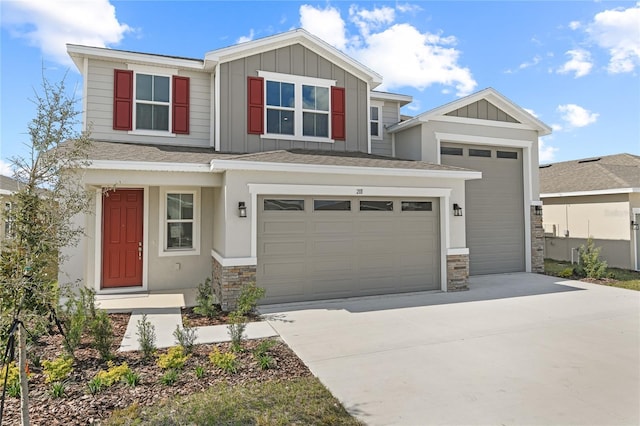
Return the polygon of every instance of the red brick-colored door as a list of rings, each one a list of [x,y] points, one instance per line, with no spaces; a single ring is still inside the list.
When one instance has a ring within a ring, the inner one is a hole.
[[[143,191],[134,189],[119,189],[113,191],[109,191],[103,195],[103,205],[102,288],[127,287],[142,286],[143,214]]]

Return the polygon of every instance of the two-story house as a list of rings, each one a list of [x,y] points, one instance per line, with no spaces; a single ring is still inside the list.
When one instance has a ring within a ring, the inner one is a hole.
[[[309,33],[300,29],[205,53],[203,60],[71,45],[66,48],[84,78],[84,124],[91,123],[94,145],[83,183],[96,191],[94,214],[76,218],[88,235],[78,247],[68,249],[72,260],[63,267],[61,282],[78,278],[101,294],[190,288],[210,276],[217,296],[224,308],[231,306],[242,284],[254,280],[267,290],[265,302],[282,302],[428,290],[466,289],[468,274],[541,270],[543,246],[538,193],[538,136],[550,133],[550,128],[491,88],[401,122],[400,108],[413,100],[410,96],[376,91],[383,77]]]

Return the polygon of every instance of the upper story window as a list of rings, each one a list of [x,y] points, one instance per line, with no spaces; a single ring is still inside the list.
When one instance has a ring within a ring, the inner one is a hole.
[[[375,101],[371,101],[370,112],[370,134],[373,139],[382,139],[383,136],[382,131],[382,103]]]
[[[170,90],[170,78],[165,76],[158,76],[143,74],[136,74],[136,129],[149,130],[169,131]]]
[[[163,70],[168,74],[164,75],[154,69],[142,68],[132,65],[128,70],[114,69],[114,92],[113,129],[128,131],[135,134],[150,134],[162,136],[172,136],[176,134],[189,134],[190,88],[190,78],[176,75],[177,70]]]
[[[324,79],[259,71],[259,77],[248,77],[248,132],[252,134],[260,134],[267,138],[303,140],[319,142],[328,142],[345,138],[345,103],[344,88],[336,87],[335,81]]]

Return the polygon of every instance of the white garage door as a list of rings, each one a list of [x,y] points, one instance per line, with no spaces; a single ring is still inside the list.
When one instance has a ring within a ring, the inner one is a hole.
[[[257,284],[267,290],[264,303],[286,302],[440,289],[439,199],[364,198],[263,196],[259,198]]]
[[[525,247],[523,173],[522,150],[484,146],[443,144],[441,150],[441,160],[442,164],[462,167],[482,172],[482,179],[467,181],[465,185],[465,202],[463,213],[465,217],[467,243],[470,253],[470,274],[474,275],[525,271]]]

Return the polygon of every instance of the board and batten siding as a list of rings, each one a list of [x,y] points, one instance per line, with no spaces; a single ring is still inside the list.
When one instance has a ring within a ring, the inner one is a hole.
[[[106,140],[122,142],[193,146],[210,146],[210,125],[211,109],[210,94],[211,90],[210,79],[210,74],[189,71],[179,70],[177,75],[190,78],[190,111],[189,134],[179,134],[174,137],[152,136],[130,134],[126,131],[113,130],[113,103],[114,69],[127,69],[127,64],[90,59],[88,68],[87,83],[87,93],[85,94],[87,102],[87,122],[91,126],[91,138],[97,140]]]
[[[220,64],[220,149],[224,152],[257,152],[284,149],[301,149],[368,152],[368,143],[367,84],[350,73],[301,45],[297,44]],[[247,133],[247,77],[258,76],[258,70],[271,72],[336,80],[336,86],[345,88],[346,102],[346,139],[332,142],[311,142],[299,140],[271,139]]]
[[[394,102],[385,101],[380,110],[380,131],[382,135],[382,139],[379,139],[372,137],[371,142],[372,154],[387,156],[393,156],[392,141],[392,136],[386,132],[385,127],[398,122],[399,120],[399,105]]]
[[[517,120],[505,112],[484,99],[478,101],[465,106],[446,114],[448,116],[452,116],[470,118],[489,120],[506,122],[519,123]]]

